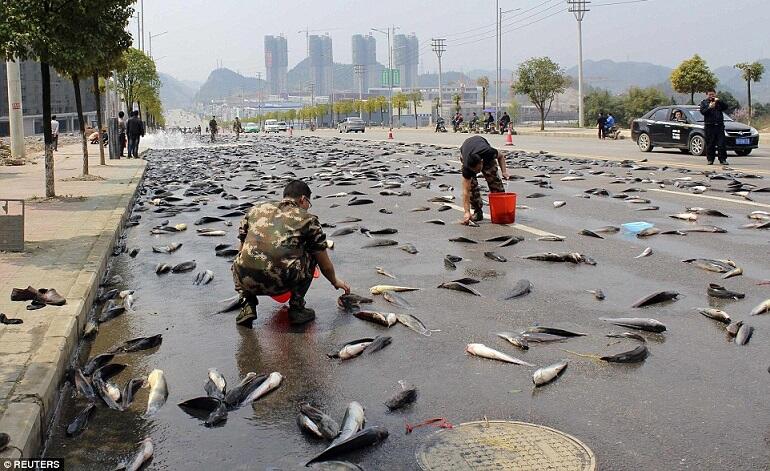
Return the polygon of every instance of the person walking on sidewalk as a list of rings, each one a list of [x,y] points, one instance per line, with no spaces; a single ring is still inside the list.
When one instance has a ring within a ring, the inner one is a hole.
[[[124,152],[126,145],[126,126],[125,113],[121,110],[118,114],[118,132],[119,144],[120,150],[119,157],[124,157]]]
[[[145,133],[145,125],[140,119],[138,110],[134,110],[126,124],[126,130],[128,141],[128,158],[139,158],[138,151],[139,143],[141,137],[144,137]]]
[[[604,113],[600,112],[597,119],[598,137],[600,139],[604,139],[605,135],[606,117]]]
[[[210,132],[210,142],[215,142],[215,137],[217,133],[217,127],[218,125],[216,119],[215,121],[215,116],[212,116],[212,118],[209,123],[209,127],[208,128]]]
[[[53,115],[51,119],[51,125],[52,145],[54,151],[58,151],[58,146],[59,130],[60,124],[55,115]]]
[[[315,311],[305,307],[305,296],[313,279],[316,266],[335,289],[343,289],[347,295],[351,289],[346,282],[337,278],[333,264],[327,252],[327,240],[317,216],[307,212],[311,207],[311,191],[307,184],[300,180],[292,180],[285,186],[282,201],[266,202],[253,206],[241,222],[238,237],[241,242],[240,250],[231,267],[235,288],[240,294],[242,308],[235,324],[250,328],[257,315],[258,296],[264,295],[271,296],[291,292],[288,314],[290,324],[300,324],[315,320]]]
[[[501,168],[503,179],[509,179],[505,156],[496,149],[492,147],[484,137],[476,135],[466,139],[460,148],[460,159],[462,166],[462,191],[464,215],[463,224],[468,225],[470,221],[479,221],[483,219],[482,202],[477,175],[480,171],[487,182],[491,193],[506,192],[498,173],[498,166]],[[471,208],[475,211],[471,215]]]
[[[233,125],[233,132],[235,133],[237,142],[239,139],[239,134],[244,131],[243,130],[239,117],[235,117],[235,119]]]
[[[727,109],[728,105],[717,97],[716,91],[713,88],[707,91],[707,98],[700,103],[700,111],[704,118],[706,152],[708,164],[713,166],[718,147],[719,164],[728,165],[726,150],[724,118],[724,113]]]

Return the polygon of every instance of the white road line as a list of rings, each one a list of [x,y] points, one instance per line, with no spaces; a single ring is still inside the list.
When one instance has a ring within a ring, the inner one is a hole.
[[[729,198],[700,194],[696,194],[683,192],[674,191],[662,189],[653,189],[655,188],[646,190],[649,191],[658,192],[683,196],[709,199],[737,204],[753,206],[765,208],[770,208],[770,204],[759,203],[751,201],[744,200],[740,200]]]
[[[551,236],[564,237],[532,227],[516,223],[505,226],[515,229],[530,233],[539,237],[546,237]],[[436,203],[439,204],[445,204],[458,211],[464,212],[464,208],[454,204],[448,203]],[[484,217],[489,220],[491,218],[488,213],[484,213]]]

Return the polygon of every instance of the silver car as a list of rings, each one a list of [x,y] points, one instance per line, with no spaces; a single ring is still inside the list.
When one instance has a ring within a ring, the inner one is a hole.
[[[340,133],[358,132],[365,133],[365,122],[361,118],[355,117],[348,117],[343,121],[339,123],[338,128]]]

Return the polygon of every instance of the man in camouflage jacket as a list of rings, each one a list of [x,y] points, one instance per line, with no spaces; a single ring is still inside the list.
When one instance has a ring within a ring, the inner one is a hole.
[[[242,308],[236,321],[238,325],[250,327],[256,318],[257,295],[278,295],[290,291],[292,295],[289,302],[289,319],[291,323],[300,324],[313,320],[316,316],[313,310],[305,307],[304,297],[310,286],[316,266],[335,288],[350,293],[350,288],[344,281],[337,278],[334,267],[328,255],[326,238],[317,217],[307,212],[311,205],[311,191],[307,184],[299,180],[293,180],[286,185],[281,202],[266,202],[253,207],[242,220],[239,230],[241,249],[232,266],[235,289],[241,294]]]

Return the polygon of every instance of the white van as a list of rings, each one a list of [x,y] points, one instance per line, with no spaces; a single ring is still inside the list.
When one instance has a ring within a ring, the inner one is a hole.
[[[287,125],[285,122],[274,119],[269,119],[265,121],[264,129],[265,133],[273,132],[277,133],[281,131],[287,131]]]

